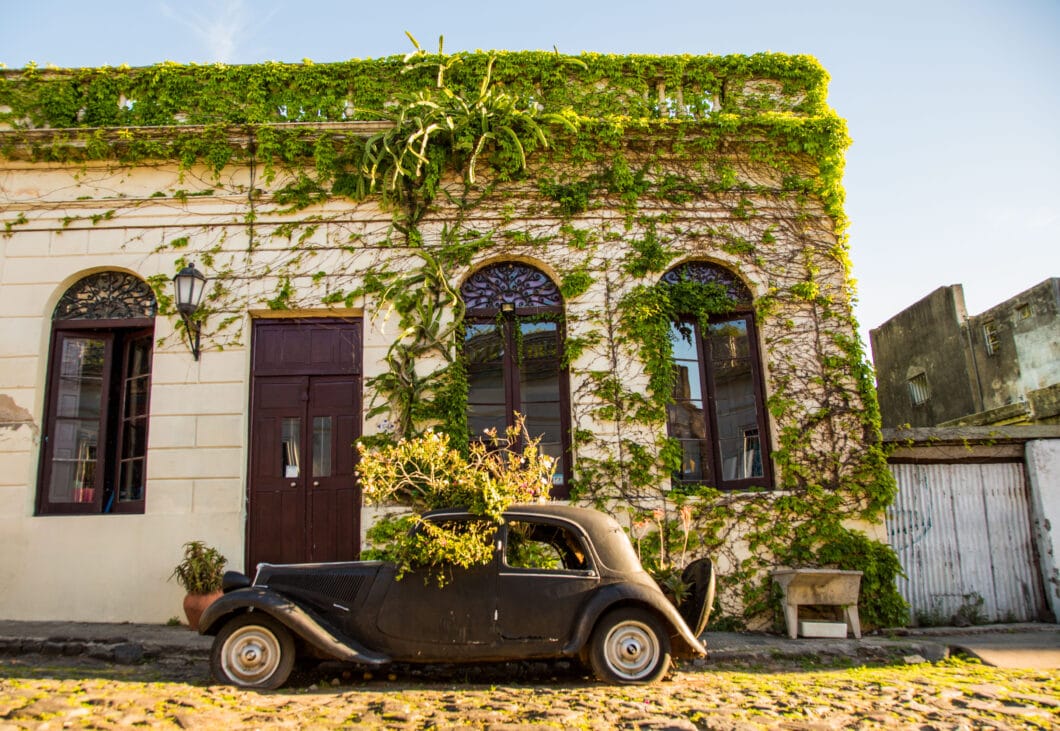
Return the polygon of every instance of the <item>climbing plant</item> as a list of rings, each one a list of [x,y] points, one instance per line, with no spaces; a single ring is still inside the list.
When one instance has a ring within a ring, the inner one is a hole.
[[[378,505],[402,504],[407,510],[388,515],[367,531],[372,546],[367,557],[394,561],[400,574],[419,568],[441,585],[449,579],[446,571],[454,566],[466,567],[488,563],[493,557],[494,530],[503,520],[503,513],[512,503],[537,501],[546,498],[556,464],[540,450],[540,439],[527,434],[522,417],[502,435],[494,431],[458,448],[447,435],[432,431],[377,448],[359,445],[361,456],[357,469],[366,503]],[[466,509],[476,520],[440,522],[423,519],[429,510],[456,507]]]
[[[879,524],[895,490],[880,447],[879,420],[870,372],[854,325],[841,179],[847,131],[826,103],[827,73],[807,56],[622,56],[528,52],[426,53],[414,39],[408,56],[333,64],[264,64],[61,70],[31,67],[0,73],[0,155],[9,160],[64,163],[77,172],[77,185],[104,201],[84,217],[69,212],[61,230],[118,225],[137,211],[162,204],[189,211],[209,201],[225,210],[204,225],[181,215],[151,252],[177,268],[192,259],[211,276],[203,335],[215,348],[239,344],[247,309],[364,311],[386,349],[369,379],[368,439],[375,448],[436,432],[459,450],[469,443],[459,281],[480,263],[509,259],[533,261],[554,274],[564,298],[564,361],[570,373],[574,496],[610,510],[619,504],[647,563],[663,572],[703,552],[719,557],[727,622],[759,621],[770,614],[769,567],[834,563],[866,571],[861,616],[877,624],[900,624],[904,609],[892,582],[899,569],[889,548],[858,529]],[[660,285],[661,275],[676,264],[695,259],[717,262],[739,275],[753,293],[773,431],[776,489],[726,492],[709,485],[675,492],[669,480],[681,454],[664,427],[674,379],[667,331],[676,313],[704,319],[732,306],[724,292],[703,284]],[[129,199],[113,195],[112,177],[136,165],[170,172],[173,182],[154,194]],[[2,235],[11,237],[38,224],[40,212],[7,205]],[[161,295],[171,273],[162,271],[149,280]]]

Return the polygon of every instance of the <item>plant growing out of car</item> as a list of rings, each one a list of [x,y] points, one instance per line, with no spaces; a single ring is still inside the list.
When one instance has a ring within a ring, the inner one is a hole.
[[[397,566],[399,578],[412,569],[422,568],[441,585],[447,581],[446,567],[486,565],[493,555],[493,537],[496,526],[503,522],[502,513],[512,504],[547,500],[556,460],[541,452],[539,439],[527,434],[524,418],[518,414],[514,424],[501,435],[492,429],[470,444],[465,454],[452,445],[448,435],[429,430],[423,435],[374,449],[358,443],[360,458],[357,470],[366,504],[382,506],[399,505],[408,510],[386,516],[369,529],[368,538],[372,547],[364,552],[364,559],[389,560]],[[421,516],[428,511],[446,508],[461,508],[481,517],[482,521],[424,521]]]

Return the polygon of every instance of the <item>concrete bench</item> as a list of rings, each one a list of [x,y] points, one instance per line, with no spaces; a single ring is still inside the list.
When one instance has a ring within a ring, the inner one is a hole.
[[[832,605],[842,607],[845,622],[856,639],[862,637],[857,605],[862,572],[830,569],[807,568],[803,569],[780,569],[772,572],[772,577],[782,590],[785,621],[789,638],[794,639],[798,636],[798,606],[803,605]]]

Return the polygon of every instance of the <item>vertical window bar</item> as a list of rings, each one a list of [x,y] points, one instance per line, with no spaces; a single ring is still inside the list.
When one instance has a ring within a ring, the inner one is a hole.
[[[121,382],[121,418],[118,435],[116,459],[118,466],[116,487],[108,497],[108,504],[103,506],[104,512],[110,512],[117,505],[143,502],[145,493],[148,415],[151,366],[151,333],[143,333],[126,339],[123,375]]]

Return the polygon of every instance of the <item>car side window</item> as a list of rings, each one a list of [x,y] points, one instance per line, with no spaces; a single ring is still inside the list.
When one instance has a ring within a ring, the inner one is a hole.
[[[506,565],[511,568],[542,570],[585,570],[589,568],[585,547],[581,539],[570,530],[562,526],[524,521],[510,521],[508,527],[505,560]]]
[[[417,542],[417,549],[412,552],[410,563],[411,567],[417,569],[431,566],[448,571],[461,567],[466,569],[491,563],[496,544],[496,525],[490,520],[463,517],[457,518],[430,518],[417,522],[411,532],[424,536],[426,540]],[[434,548],[426,551],[425,546],[433,543]]]

